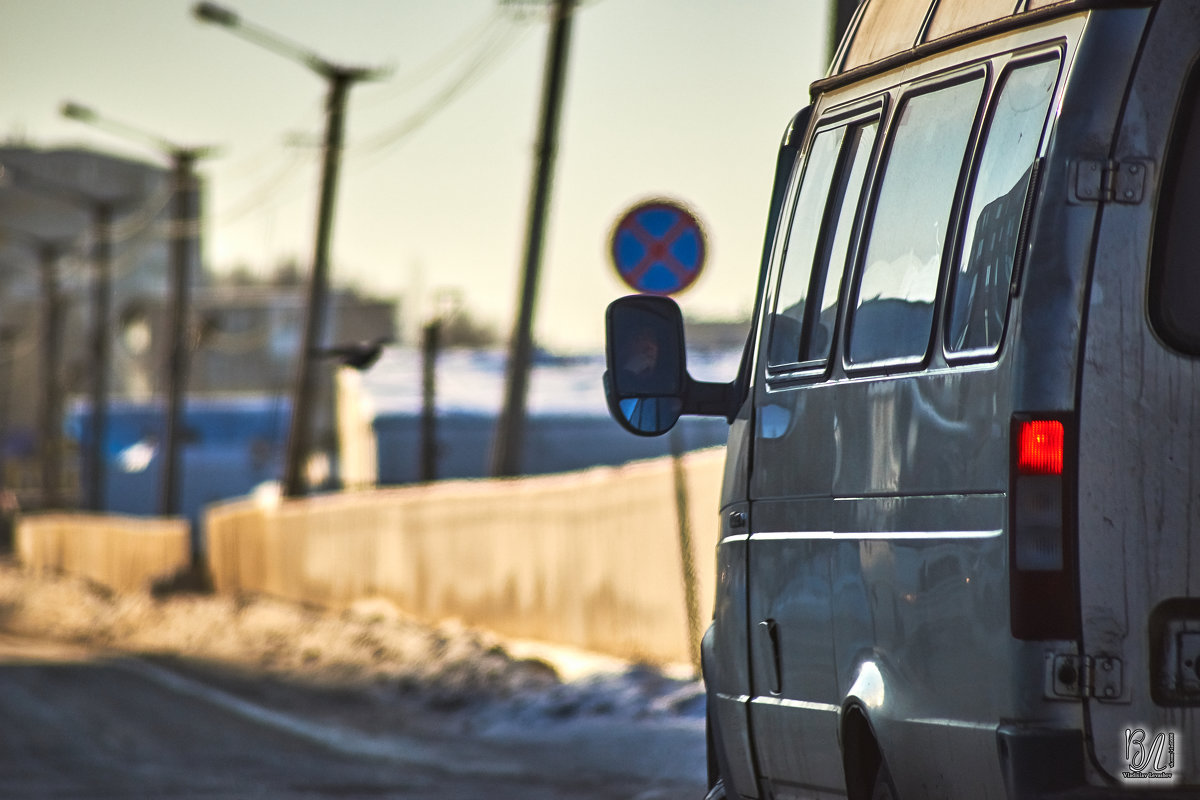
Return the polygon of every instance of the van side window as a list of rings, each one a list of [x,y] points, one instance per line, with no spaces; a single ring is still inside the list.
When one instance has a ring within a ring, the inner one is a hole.
[[[1174,123],[1175,129],[1164,169],[1164,184],[1156,211],[1155,236],[1150,267],[1148,307],[1151,322],[1157,334],[1170,346],[1190,355],[1200,355],[1200,271],[1197,267],[1197,255],[1200,251],[1200,227],[1195,220],[1200,204],[1200,67],[1190,78]]]
[[[846,128],[821,130],[815,137],[805,162],[804,178],[797,195],[784,250],[781,256],[781,271],[768,344],[768,363],[773,366],[798,362],[804,317],[811,280],[813,264],[831,185]]]
[[[907,98],[899,110],[872,221],[850,329],[848,357],[853,364],[920,361],[926,354],[931,337],[940,271],[955,195],[984,84],[983,76]]]
[[[814,139],[813,156],[819,153],[829,166],[807,175],[798,200],[782,271],[776,307],[778,311],[773,319],[769,363],[774,366],[827,360],[831,349],[841,287],[855,219],[876,136],[878,121],[871,121],[823,131]]]
[[[801,361],[826,360],[830,353],[844,274],[846,269],[853,227],[879,124],[875,121],[850,129],[845,142],[847,168],[844,179],[837,188],[840,198],[837,202],[836,219],[831,213],[832,236],[825,270],[816,269],[813,280],[813,295],[821,297],[821,306],[808,312],[813,318],[806,328],[808,334],[802,344]]]
[[[1059,65],[1057,60],[1022,65],[1006,74],[995,104],[970,201],[958,269],[953,272],[946,347],[950,353],[988,355],[997,352],[1006,321],[1021,224],[1029,193],[1033,167],[1054,92]]]

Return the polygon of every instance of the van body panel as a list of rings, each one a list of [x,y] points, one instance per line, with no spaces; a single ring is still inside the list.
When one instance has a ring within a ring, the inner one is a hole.
[[[1163,3],[1158,7],[1136,70],[1110,158],[1115,164],[1139,164],[1146,175],[1141,202],[1109,202],[1103,206],[1088,308],[1085,352],[1080,393],[1079,500],[1080,583],[1084,654],[1121,675],[1094,689],[1086,701],[1091,762],[1102,777],[1131,786],[1200,786],[1200,686],[1196,648],[1200,636],[1200,450],[1200,362],[1172,349],[1155,335],[1148,321],[1147,276],[1155,236],[1169,235],[1166,216],[1159,213],[1164,171],[1173,168],[1167,157],[1180,121],[1190,115],[1196,96],[1185,94],[1200,48],[1200,7],[1193,3]],[[1200,146],[1194,135],[1188,146]],[[1187,224],[1197,224],[1194,212]]]
[[[846,792],[836,733],[847,703],[866,709],[901,795],[923,797],[1002,796],[1003,779],[996,756],[999,721],[1018,711],[1051,720],[1059,709],[1044,709],[1042,652],[1014,644],[1008,628],[1008,545],[1009,421],[1014,410],[1017,350],[1005,346],[994,359],[968,364],[948,364],[940,348],[941,309],[937,310],[922,363],[861,369],[837,356],[848,335],[848,301],[843,300],[831,362],[814,370],[772,371],[768,330],[784,253],[778,244],[763,306],[755,380],[748,567],[751,681],[750,722],[759,769],[778,796],[810,789]],[[911,92],[906,86],[951,72],[979,82],[979,103],[987,104],[1005,67],[1033,53],[1062,59],[1064,74],[1087,19],[1079,15],[996,41],[979,43],[815,98],[814,129],[875,99],[885,129]],[[1042,394],[1072,398],[1074,365],[1050,374],[1055,387]],[[955,753],[930,774],[930,753]],[[1077,345],[1068,335],[1060,351],[1073,361]],[[866,179],[877,193],[880,177],[869,170]],[[1016,330],[1019,302],[1011,310],[1010,330]],[[1014,663],[1029,664],[1033,672],[1013,670]]]
[[[1200,288],[1188,271],[1196,234],[1171,240],[1171,230],[1200,226],[1187,204],[1200,201],[1200,77],[1200,3],[1175,0],[996,1],[867,0],[860,7],[828,77],[813,85],[811,113],[784,139],[750,338],[735,394],[749,390],[732,423],[721,499],[715,618],[702,646],[716,765],[730,798],[866,797],[886,776],[902,798],[1128,797],[1153,788],[1163,797],[1200,795],[1200,546],[1200,323],[1191,326],[1187,302],[1172,298],[1168,323],[1153,305],[1165,301],[1154,271],[1165,240],[1183,273],[1171,286]]]
[[[703,669],[709,701],[710,730],[720,751],[723,777],[730,796],[757,797],[757,776],[750,733],[748,707],[750,695],[747,624],[747,549],[749,508],[747,501],[750,449],[754,441],[746,432],[750,424],[751,406],[747,400],[732,423],[727,448],[718,523],[719,537],[716,550],[715,606],[711,625],[704,638],[702,649]]]
[[[1083,310],[1101,203],[1076,201],[1080,162],[1106,162],[1124,102],[1124,92],[1111,89],[1127,85],[1140,45],[1149,10],[1136,8],[1091,13],[1066,77],[1066,86],[1044,162],[1043,183],[1030,231],[1030,245],[1020,284],[1020,312],[1012,322],[1012,346],[1019,364],[1012,386],[1014,408],[1027,411],[1075,410],[1077,401]]]

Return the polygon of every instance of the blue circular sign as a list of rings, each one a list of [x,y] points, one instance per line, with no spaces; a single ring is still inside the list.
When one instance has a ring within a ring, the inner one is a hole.
[[[638,292],[657,295],[672,295],[685,289],[693,283],[699,275],[705,261],[706,247],[703,231],[695,215],[681,204],[671,200],[657,199],[638,204],[625,213],[616,224],[611,237],[610,248],[612,260],[618,274],[625,283]]]

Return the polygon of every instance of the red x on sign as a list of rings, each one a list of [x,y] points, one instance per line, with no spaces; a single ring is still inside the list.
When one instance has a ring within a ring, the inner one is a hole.
[[[619,276],[632,288],[638,292],[661,295],[675,294],[690,286],[700,274],[706,255],[705,239],[701,226],[693,213],[681,204],[672,200],[656,199],[635,205],[620,218],[613,230],[610,245],[612,259]]]

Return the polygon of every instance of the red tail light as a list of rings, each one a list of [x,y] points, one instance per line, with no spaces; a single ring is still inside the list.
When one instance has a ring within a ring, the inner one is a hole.
[[[1060,420],[1028,420],[1019,422],[1018,447],[1018,472],[1025,475],[1040,474],[1061,475],[1063,470],[1064,452],[1064,426]]]
[[[1078,631],[1078,605],[1074,588],[1075,554],[1072,507],[1073,472],[1068,437],[1069,425],[1063,418],[1029,417],[1023,415],[1012,420],[1012,462],[1010,485],[1010,605],[1012,632],[1017,638],[1035,640],[1076,638]]]

